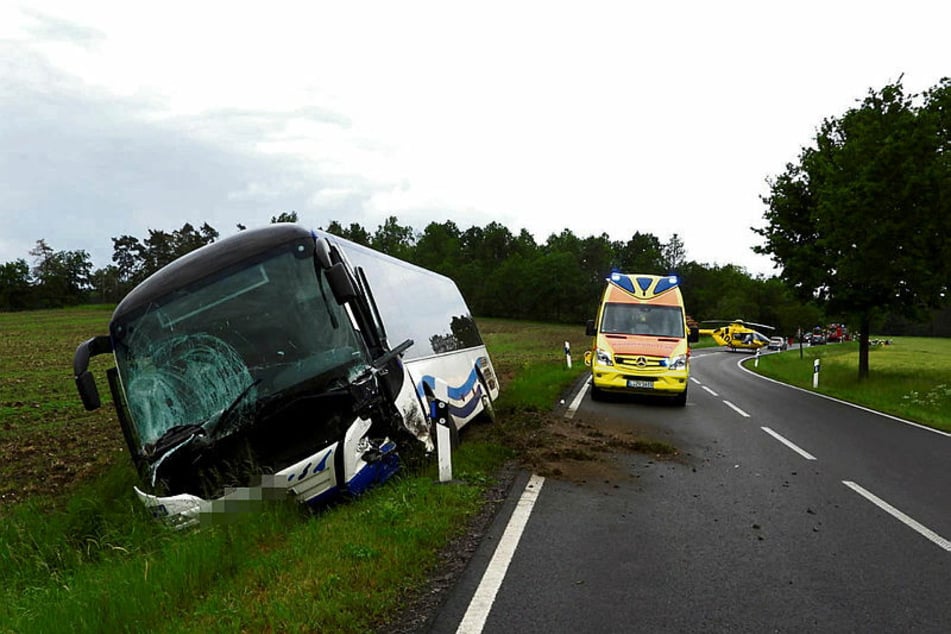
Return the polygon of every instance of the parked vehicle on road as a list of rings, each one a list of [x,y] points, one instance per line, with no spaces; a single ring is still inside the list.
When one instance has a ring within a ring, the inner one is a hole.
[[[592,398],[598,398],[605,392],[647,394],[671,397],[679,405],[686,404],[689,369],[689,343],[699,341],[698,328],[688,328],[679,278],[675,276],[612,273],[607,281],[596,319],[587,321],[587,335],[594,337],[591,350],[585,352],[585,362],[592,370]]]
[[[778,337],[771,337],[767,345],[767,349],[777,351],[783,351],[787,349],[787,342],[785,338],[777,336]]]

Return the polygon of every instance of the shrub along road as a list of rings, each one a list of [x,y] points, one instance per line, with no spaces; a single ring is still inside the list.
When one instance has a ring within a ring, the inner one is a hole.
[[[710,349],[696,353],[687,408],[623,399],[596,404],[586,396],[572,422],[614,433],[627,428],[667,441],[680,449],[674,458],[621,452],[597,473],[567,473],[543,481],[507,570],[492,604],[485,606],[484,632],[609,631],[945,631],[951,619],[951,604],[944,600],[946,582],[951,575],[951,473],[947,469],[951,437],[764,380],[737,367],[740,356]],[[515,483],[512,496],[447,603],[431,624],[434,632],[454,632],[466,613],[528,476]]]

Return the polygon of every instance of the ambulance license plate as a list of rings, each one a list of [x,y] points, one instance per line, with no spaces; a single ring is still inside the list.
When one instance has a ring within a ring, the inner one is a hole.
[[[653,382],[644,380],[639,380],[627,379],[627,387],[633,389],[647,389],[649,390],[654,388]]]

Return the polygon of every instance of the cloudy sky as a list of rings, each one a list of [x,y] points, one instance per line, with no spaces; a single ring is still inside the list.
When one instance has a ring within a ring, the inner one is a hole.
[[[463,229],[498,221],[516,232],[527,228],[539,243],[566,228],[580,237],[604,234],[625,241],[636,231],[652,233],[665,242],[676,232],[685,243],[688,259],[711,264],[738,264],[753,273],[773,274],[772,263],[750,251],[759,238],[748,227],[762,225],[767,177],[778,175],[812,139],[823,118],[839,116],[868,93],[902,77],[907,92],[921,92],[951,73],[947,31],[951,5],[935,2],[803,1],[792,3],[682,1],[662,3],[618,2],[167,2],[0,1],[0,263],[25,257],[40,237],[56,250],[87,250],[97,268],[111,263],[111,237],[208,222],[226,237],[237,225],[259,226],[281,211],[296,210],[305,226],[357,222],[372,232],[390,215],[420,231],[431,221],[453,220]]]

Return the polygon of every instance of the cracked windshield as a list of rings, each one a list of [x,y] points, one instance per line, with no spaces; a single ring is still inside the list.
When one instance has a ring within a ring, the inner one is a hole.
[[[118,368],[128,396],[131,414],[141,445],[153,443],[174,426],[201,425],[209,434],[224,435],[251,419],[259,403],[304,383],[310,391],[340,387],[367,369],[366,354],[345,311],[336,303],[321,273],[318,277],[309,254],[285,251],[275,256],[214,277],[184,291],[172,293],[114,327]],[[226,416],[227,428],[217,428]]]

